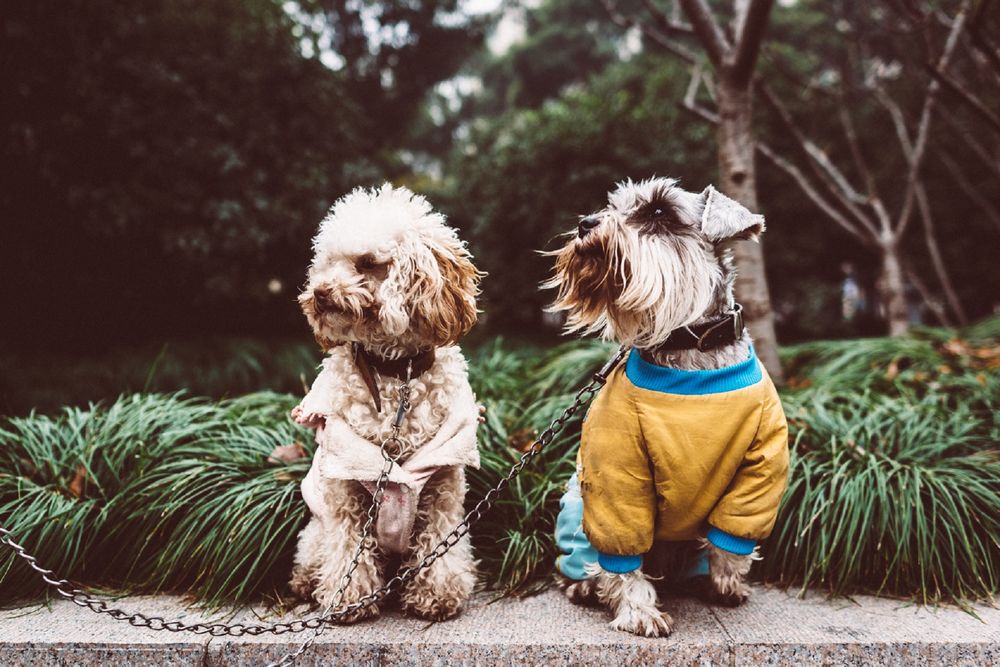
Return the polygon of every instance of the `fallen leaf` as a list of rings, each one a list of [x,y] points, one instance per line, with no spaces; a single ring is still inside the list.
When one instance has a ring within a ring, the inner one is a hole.
[[[307,456],[307,452],[302,444],[298,442],[291,443],[293,444],[276,446],[269,455],[267,460],[271,463],[289,463]]]
[[[523,428],[509,435],[508,440],[508,445],[522,452],[529,450],[536,440],[537,435],[537,431],[531,428]]]
[[[68,490],[71,495],[76,498],[81,498],[86,494],[87,487],[91,480],[88,475],[86,467],[82,464],[79,464],[76,469],[75,474],[68,486]]]

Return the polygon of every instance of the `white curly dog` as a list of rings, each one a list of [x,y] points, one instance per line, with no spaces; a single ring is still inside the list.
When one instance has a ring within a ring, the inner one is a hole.
[[[290,586],[297,596],[330,605],[353,556],[383,464],[380,446],[392,432],[400,384],[409,380],[411,406],[400,431],[404,445],[392,452],[397,457],[376,523],[373,548],[364,553],[341,602],[351,604],[382,585],[390,568],[400,561],[403,567],[419,562],[462,519],[466,486],[464,466],[479,467],[476,433],[479,412],[467,375],[467,363],[456,343],[477,320],[476,298],[480,276],[464,243],[422,196],[387,184],[374,190],[357,189],[339,200],[324,219],[313,242],[314,255],[299,302],[319,344],[328,354],[310,391],[292,413],[294,420],[316,429],[317,451],[301,490],[313,516],[299,536]],[[438,621],[458,614],[475,584],[475,564],[467,536],[407,584],[399,596],[404,612]],[[344,620],[353,621],[378,615],[380,607],[371,604]]]

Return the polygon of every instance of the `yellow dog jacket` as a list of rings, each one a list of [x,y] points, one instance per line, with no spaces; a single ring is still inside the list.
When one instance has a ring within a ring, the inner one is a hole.
[[[707,535],[716,546],[738,553],[749,553],[756,541],[770,535],[786,483],[788,464],[787,424],[776,389],[751,348],[748,361],[718,370],[688,371],[654,365],[632,350],[626,363],[615,370],[596,398],[584,422],[577,467],[583,502],[583,529],[591,544],[602,554],[601,565],[612,571],[629,571],[639,564],[614,564],[615,557],[642,555],[649,551],[654,540],[683,541]]]

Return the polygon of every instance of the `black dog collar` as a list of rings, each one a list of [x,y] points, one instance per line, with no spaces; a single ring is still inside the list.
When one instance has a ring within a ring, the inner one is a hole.
[[[416,355],[394,359],[385,359],[366,350],[356,342],[353,346],[355,364],[373,399],[378,414],[381,410],[381,400],[378,386],[373,369],[383,376],[389,376],[404,380],[417,377],[430,369],[434,362],[436,357],[434,349],[421,352]]]
[[[656,351],[675,351],[693,349],[704,351],[731,344],[738,340],[743,335],[744,323],[741,304],[735,304],[732,311],[721,318],[709,321],[701,324],[683,327],[673,330],[666,340],[652,349]]]

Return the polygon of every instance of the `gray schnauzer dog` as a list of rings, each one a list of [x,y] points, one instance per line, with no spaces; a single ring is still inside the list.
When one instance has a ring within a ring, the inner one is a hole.
[[[775,387],[757,358],[733,292],[734,271],[729,250],[733,241],[758,238],[765,221],[710,186],[698,194],[681,189],[673,179],[656,178],[640,182],[625,182],[611,193],[606,208],[582,218],[556,256],[555,275],[542,286],[558,290],[553,310],[567,312],[568,331],[599,334],[632,347],[626,360],[610,375],[584,420],[577,470],[561,503],[556,539],[562,553],[557,563],[559,581],[573,602],[596,601],[612,610],[612,627],[644,636],[665,636],[672,630],[672,618],[660,609],[654,579],[720,604],[741,605],[751,592],[744,580],[757,553],[757,542],[771,533],[786,480],[788,464],[787,425]]]

